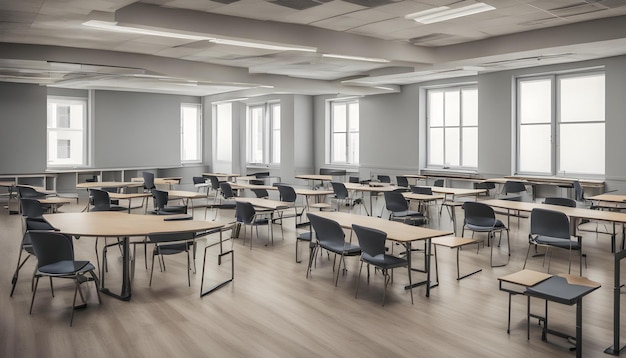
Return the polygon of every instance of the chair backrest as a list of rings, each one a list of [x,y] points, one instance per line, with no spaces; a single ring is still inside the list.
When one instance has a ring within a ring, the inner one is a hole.
[[[544,201],[545,204],[556,205],[570,207],[576,208],[576,201],[572,199],[568,198],[560,197],[546,197]]]
[[[265,181],[261,179],[251,179],[253,180],[249,180],[249,184],[254,185],[264,185],[265,183]]]
[[[206,182],[204,177],[198,176],[194,176],[193,178],[192,176],[193,184],[202,184]]]
[[[269,194],[267,190],[265,189],[251,189],[251,190],[255,195],[258,198],[268,198],[269,196]]]
[[[142,174],[144,182],[144,188],[148,190],[151,190],[156,188],[155,184],[154,183],[154,174],[150,172],[142,172]]]
[[[389,175],[378,175],[377,177],[380,182],[385,183],[391,183],[391,179]]]
[[[393,191],[385,191],[384,196],[386,205],[386,209],[392,212],[398,212],[405,211],[409,209],[408,203],[406,199],[401,192]]]
[[[208,176],[209,179],[211,184],[211,188],[214,190],[219,190],[220,188],[220,182],[218,178],[219,177],[213,176]]]
[[[39,268],[54,263],[62,261],[74,261],[74,256],[73,243],[71,237],[65,235],[57,232],[49,231],[32,231],[30,234],[30,238],[35,255],[37,258],[37,267]]]
[[[583,187],[582,186],[578,180],[574,180],[572,184],[574,189],[575,195],[575,200],[578,201],[583,201],[585,200]]]
[[[292,186],[282,184],[280,185],[276,185],[277,189],[278,188],[280,200],[286,202],[295,203],[297,196],[297,194]]]
[[[360,182],[360,178],[357,176],[350,176],[349,178],[349,182],[352,183],[358,183]]]
[[[385,243],[387,236],[385,232],[375,229],[367,227],[357,225],[353,224],[352,228],[356,235],[358,240],[359,246],[363,252],[373,257],[385,254]]]
[[[237,201],[236,204],[236,210],[235,214],[237,222],[245,223],[246,224],[250,224],[253,222],[256,211],[254,207],[251,203],[247,202],[243,202]]]
[[[98,189],[89,189],[89,193],[93,201],[94,207],[90,211],[108,211],[111,209],[110,198],[109,193],[106,191]]]
[[[399,186],[408,188],[409,187],[408,178],[405,176],[396,176],[397,185]]]
[[[530,235],[539,235],[569,240],[570,238],[570,229],[569,220],[566,214],[556,211],[536,208],[531,211],[530,224]]]
[[[434,182],[433,186],[438,187],[443,187],[444,185],[444,179],[436,179]]]
[[[495,183],[491,182],[478,182],[473,184],[474,189],[487,189],[485,190],[495,189]]]
[[[463,203],[463,208],[465,212],[465,224],[480,226],[490,226],[495,225],[496,219],[494,210],[488,205],[478,202],[468,201]]]
[[[37,191],[33,188],[27,186],[23,186],[17,185],[16,187],[18,194],[19,198],[45,198],[46,194],[45,193],[41,193]]]
[[[416,194],[430,195],[434,194],[432,192],[432,188],[428,187],[419,186],[411,185],[410,188],[412,192]]]
[[[224,198],[227,199],[231,199],[235,197],[234,193],[230,184],[231,183],[225,182],[220,182],[219,185],[220,191],[221,191]]]
[[[148,235],[149,238],[152,243],[170,242],[177,241],[185,241],[192,240],[196,237],[194,232],[169,232],[167,233],[152,233]]]
[[[160,190],[154,189],[152,191],[153,196],[155,199],[155,207],[158,211],[158,209],[162,209],[167,206],[168,200],[169,200],[169,196],[168,192]]]
[[[336,221],[318,216],[307,212],[307,216],[317,237],[320,242],[331,242],[340,243],[345,242],[345,234],[342,228]]]
[[[349,197],[349,194],[344,184],[340,182],[331,182],[331,185],[333,189],[333,191],[335,195],[338,199],[345,199]]]
[[[505,194],[526,192],[526,188],[524,183],[523,182],[515,181],[506,181],[504,185],[504,189],[503,190]]]
[[[38,200],[30,198],[20,198],[20,205],[23,216],[29,218],[42,218],[42,216],[46,211],[46,209]]]
[[[270,176],[270,172],[258,172],[253,175],[257,178],[266,178]]]

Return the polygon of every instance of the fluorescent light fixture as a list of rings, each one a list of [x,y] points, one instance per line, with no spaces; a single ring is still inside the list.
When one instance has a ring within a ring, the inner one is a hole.
[[[318,49],[310,47],[287,46],[272,44],[234,40],[227,39],[213,38],[210,42],[219,44],[252,48],[271,50],[284,51],[293,51],[312,52],[316,52]]]
[[[451,8],[447,6],[443,6],[411,14],[405,16],[406,19],[410,19],[425,24],[429,24],[471,15],[496,9],[495,7],[481,2],[477,2],[469,5],[456,8]]]
[[[162,31],[139,28],[118,25],[117,22],[113,22],[96,20],[90,20],[83,23],[83,25],[98,29],[119,32],[166,37],[191,40],[196,41],[209,40],[214,39],[209,37],[185,34],[181,33]]]
[[[370,62],[383,63],[388,63],[391,61],[390,60],[378,58],[361,57],[357,56],[340,55],[336,54],[322,54],[323,57],[333,58],[344,59],[362,61]]]
[[[286,46],[256,42],[251,42],[217,38],[213,37],[193,35],[181,33],[146,29],[119,25],[117,22],[94,20],[90,20],[83,23],[82,25],[98,29],[117,32],[165,37],[191,40],[194,41],[208,41],[219,44],[243,47],[281,51],[293,51],[316,52],[317,48],[300,46]]]
[[[241,98],[237,98],[231,99],[223,100],[212,102],[210,103],[214,105],[217,104],[229,103],[239,101],[244,101],[249,99],[249,97],[239,97]]]

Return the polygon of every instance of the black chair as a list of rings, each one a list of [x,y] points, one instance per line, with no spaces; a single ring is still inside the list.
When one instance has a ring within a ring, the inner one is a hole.
[[[216,193],[216,202],[211,206],[215,210],[215,214],[213,219],[214,221],[217,217],[219,210],[224,209],[235,209],[236,207],[234,199],[236,196],[229,182],[219,182],[219,189]],[[205,212],[205,220],[206,218],[206,210]]]
[[[349,182],[352,183],[358,183],[360,182],[360,178],[357,176],[350,176],[349,178]]]
[[[444,185],[444,179],[436,179],[433,184],[433,186],[438,187],[443,187]]]
[[[575,208],[577,205],[575,200],[569,198],[559,197],[546,197],[544,200],[544,204],[555,205],[569,207]]]
[[[389,175],[377,175],[377,179],[382,183],[391,183],[391,179]]]
[[[205,178],[201,176],[193,176],[192,179],[193,183],[197,190],[197,191],[206,190],[208,196],[208,194],[210,183],[207,183]]]
[[[368,284],[370,275],[369,265],[373,265],[381,270],[384,280],[384,289],[382,306],[385,302],[387,288],[392,278],[388,271],[401,267],[407,267],[408,271],[409,287],[412,286],[410,269],[407,260],[391,255],[386,254],[385,242],[388,234],[382,231],[353,224],[352,228],[357,237],[361,251],[362,251],[360,259],[361,261],[355,296],[357,297],[362,269],[364,263],[368,263]],[[413,294],[411,289],[411,301],[413,305]]]
[[[344,183],[332,181],[331,184],[335,197],[337,204],[337,211],[340,211],[341,204],[348,206],[352,204],[352,199]]]
[[[484,189],[486,190],[485,195],[487,196],[491,196],[491,190],[496,188],[494,187],[496,187],[495,183],[491,182],[478,182],[473,184],[474,189]]]
[[[149,283],[150,288],[151,286],[154,268],[155,257],[159,256],[159,263],[162,272],[166,270],[164,258],[165,255],[173,255],[185,252],[187,256],[187,272],[188,284],[190,287],[190,281],[191,261],[189,251],[194,245],[195,233],[191,232],[182,232],[180,233],[153,233],[148,236],[148,243],[154,244]]]
[[[568,273],[571,273],[571,267],[572,251],[579,251],[579,264],[580,270],[579,275],[582,275],[582,257],[583,259],[581,240],[581,236],[576,236],[576,241],[571,240],[570,223],[566,214],[556,211],[536,208],[531,211],[530,225],[529,244],[523,269],[525,269],[531,247],[536,246],[541,246],[546,247],[546,257],[549,253],[549,248],[554,247],[569,250],[569,264]],[[551,257],[548,263],[548,271],[549,273]]]
[[[35,280],[29,313],[32,313],[33,306],[39,280],[40,277],[46,276],[51,278],[68,278],[74,280],[75,286],[74,297],[72,305],[70,320],[70,326],[72,326],[74,313],[76,309],[76,298],[78,292],[85,306],[86,304],[83,293],[80,287],[81,283],[89,281],[94,281],[99,304],[100,303],[99,284],[98,278],[94,272],[95,268],[89,261],[77,261],[74,257],[74,249],[71,237],[56,232],[46,231],[31,231],[30,236],[34,253],[38,260],[37,269],[35,273]],[[90,277],[85,276],[89,273]]]
[[[121,206],[112,204],[110,197],[109,192],[99,189],[89,189],[89,194],[93,205],[90,209],[90,211],[127,211],[128,208]]]
[[[258,217],[256,210],[252,204],[248,202],[238,201],[236,203],[236,221],[242,226],[244,230],[243,235],[244,240],[243,241],[245,244],[246,231],[246,227],[249,226],[251,227],[251,231],[255,228],[257,238],[259,237],[258,230],[258,226],[267,225],[268,227],[268,234],[270,237],[273,245],[273,231],[271,227],[272,222],[269,218],[265,217]],[[253,236],[251,233],[250,242],[250,249],[252,249],[252,242]]]
[[[488,244],[491,248],[490,257],[490,267],[496,267],[505,266],[506,264],[494,266],[493,263],[493,245],[490,240],[495,237],[496,232],[500,233],[499,244],[501,241],[502,231],[506,231],[507,235],[507,245],[508,251],[507,264],[510,257],[510,245],[509,230],[503,222],[498,219],[496,219],[494,210],[488,205],[478,202],[473,202],[469,201],[462,204],[465,212],[465,218],[461,237],[464,237],[464,232],[466,229],[472,231],[472,239],[475,232],[482,232],[487,233],[488,237],[487,238]]]
[[[16,185],[15,187],[17,191],[19,199],[20,198],[41,199],[45,199],[48,195],[48,194],[40,192],[29,186]]]
[[[427,219],[424,214],[418,211],[410,210],[408,202],[401,192],[395,191],[384,191],[385,205],[386,209],[390,212],[389,220],[400,221],[412,225],[422,225],[427,223]]]
[[[315,233],[316,240],[310,244],[310,251],[309,264],[307,270],[307,278],[311,273],[312,264],[316,255],[318,249],[324,249],[335,254],[335,259],[333,262],[333,268],[334,270],[337,255],[340,255],[339,266],[338,264],[336,279],[334,276],[335,286],[337,286],[339,275],[341,271],[341,266],[345,256],[356,256],[361,254],[361,250],[358,246],[345,241],[345,233],[339,224],[332,220],[315,215],[307,212],[307,216]]]
[[[12,286],[10,296],[12,298],[19,276],[19,272],[21,269],[31,256],[34,256],[30,235],[30,231],[52,231],[56,229],[49,224],[42,216],[46,211],[46,209],[38,200],[34,199],[23,198],[19,200],[22,209],[23,229],[23,233],[18,256],[16,268],[12,277]],[[26,255],[22,261],[22,257],[25,253]],[[31,284],[31,290],[33,285],[34,281]]]
[[[152,193],[155,200],[155,209],[152,214],[161,215],[166,215],[187,214],[187,206],[184,205],[168,206],[169,196],[168,192],[156,189],[152,189]]]
[[[296,221],[296,226],[298,225],[297,220],[299,217],[300,222],[305,209],[304,205],[299,207],[296,204],[297,198],[297,194],[295,190],[292,186],[283,184],[279,184],[274,186],[276,186],[279,192],[279,200],[285,202],[293,204],[294,213],[289,215],[284,215],[284,210],[280,212],[279,218],[281,223],[281,231],[282,229],[282,220],[285,218],[294,217]]]
[[[506,181],[503,188],[503,194],[508,197],[503,198],[509,200],[522,200],[522,194],[526,192],[526,187],[523,182],[515,181]],[[516,194],[516,196],[509,196],[509,194]]]
[[[411,192],[416,194],[427,195],[433,195],[432,188],[427,186],[419,186],[411,185],[410,188]],[[420,207],[417,209],[421,212],[425,214],[424,215],[428,217],[428,206],[437,206],[437,201],[435,198],[435,200],[419,201]]]
[[[143,179],[144,181],[143,186],[144,190],[150,192],[154,189],[156,189],[155,182],[154,184],[154,179],[155,177],[153,173],[149,172],[142,172]]]
[[[262,189],[264,188],[258,189],[260,188],[253,188],[255,189],[251,189],[251,190],[255,195],[257,198],[265,198],[265,199],[269,198],[269,193],[267,189]]]
[[[396,176],[397,186],[407,188],[409,188],[409,184],[408,179],[406,176]]]

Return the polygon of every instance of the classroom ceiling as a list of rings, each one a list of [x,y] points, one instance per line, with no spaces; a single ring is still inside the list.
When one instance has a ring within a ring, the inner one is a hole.
[[[67,88],[124,90],[195,95],[220,95],[224,98],[251,97],[270,93],[339,94],[361,95],[397,92],[400,86],[435,79],[476,75],[481,73],[533,66],[571,62],[626,54],[626,0],[482,0],[494,10],[425,25],[406,16],[443,6],[454,8],[475,4],[474,0],[182,0],[153,0],[137,2],[128,0],[0,0],[0,81],[28,83]],[[262,44],[264,48],[248,48],[249,43]],[[327,57],[331,55],[352,56],[360,59]]]

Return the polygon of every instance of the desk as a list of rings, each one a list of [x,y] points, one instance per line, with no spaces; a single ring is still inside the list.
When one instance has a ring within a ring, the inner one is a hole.
[[[14,181],[0,181],[0,187],[4,187],[7,188],[8,194],[7,192],[8,198],[8,200],[6,208],[10,211],[10,207],[11,199],[12,199],[15,185],[16,185]]]
[[[155,186],[158,185],[168,185],[169,189],[173,189],[172,188],[174,185],[179,184],[182,177],[162,177],[160,178],[154,178],[154,182]],[[144,181],[143,177],[133,177],[135,178],[131,178],[131,182],[140,183],[143,185]]]
[[[426,284],[426,297],[429,297],[431,285],[430,272],[431,239],[437,237],[451,235],[453,232],[436,230],[422,227],[408,225],[401,223],[373,217],[355,214],[340,212],[316,212],[315,215],[336,221],[341,226],[346,229],[352,229],[352,224],[378,229],[387,233],[387,239],[404,245],[407,253],[407,258],[410,271],[414,271],[411,266],[411,246],[413,241],[426,241],[425,265],[427,277],[425,281],[416,283],[411,286],[405,286],[405,290],[418,286]],[[436,285],[431,286],[436,288]]]
[[[372,185],[368,184],[352,183],[348,182],[344,184],[348,191],[353,191],[368,192],[370,197],[369,199],[370,205],[370,211],[373,216],[373,205],[372,194],[381,192],[390,191],[395,191],[398,187],[390,185],[380,184],[374,184]]]
[[[157,232],[163,233],[182,232],[202,232],[206,234],[224,227],[223,223],[213,221],[183,220],[165,221],[164,216],[148,215],[138,215],[115,212],[88,212],[86,213],[71,213],[45,214],[43,218],[62,233],[79,237],[112,237],[121,238],[123,250],[122,287],[119,295],[113,293],[108,289],[102,286],[101,291],[116,298],[127,301],[131,299],[130,262],[129,236],[145,236]]]
[[[598,203],[594,206],[601,209],[618,210],[626,209],[626,195],[620,194],[599,194],[601,195],[596,195],[585,199]],[[609,203],[613,205],[598,204],[601,203]]]
[[[140,207],[144,205],[144,200],[152,196],[151,193],[109,193],[109,198],[113,200],[128,200],[128,212],[129,214],[132,208],[132,199],[137,198],[141,198],[142,200],[142,204]]]
[[[202,173],[202,176],[206,178],[213,176],[218,178],[224,178],[228,181],[232,181],[232,179],[234,179],[240,176],[240,174],[224,173]]]
[[[72,203],[73,199],[58,197],[47,197],[49,198],[39,199],[38,200],[40,203],[50,207],[53,213],[57,211],[58,207],[63,206],[61,205]]]
[[[105,182],[88,182],[78,183],[76,186],[77,189],[85,189],[89,192],[89,189],[93,189],[114,188],[118,191],[125,191],[126,188],[133,187],[141,187],[143,184],[136,182],[122,182],[109,181]],[[89,211],[89,200],[86,206],[82,211]],[[126,198],[113,198],[112,195],[114,193],[109,193],[110,199],[128,199]],[[129,213],[130,211],[130,199],[129,201]],[[142,204],[143,207],[143,201]]]
[[[542,336],[543,341],[547,341],[547,333],[568,339],[574,338],[575,342],[576,358],[582,358],[582,301],[583,297],[601,287],[599,283],[590,280],[584,277],[575,276],[566,274],[553,275],[545,274],[529,270],[524,270],[519,272],[498,278],[500,282],[500,290],[504,291],[509,293],[509,324],[507,327],[507,333],[510,333],[510,303],[511,295],[516,294],[523,294],[527,296],[527,338],[530,339],[530,318],[533,317],[543,321]],[[576,305],[576,333],[575,337],[550,329],[548,323],[548,301],[569,305]],[[535,315],[530,313],[530,297],[546,300],[544,316]],[[525,291],[522,292],[503,288],[502,283],[505,282],[525,287]]]
[[[330,175],[324,175],[308,174],[304,174],[302,175],[296,175],[295,178],[300,179],[308,180],[312,183],[311,186],[313,190],[315,187],[315,181],[320,181],[320,186],[323,187],[324,181],[330,182],[334,178]]]
[[[305,196],[305,206],[308,211],[311,206],[315,206],[310,203],[310,197],[316,198],[315,199],[313,204],[324,202],[322,199],[329,195],[333,194],[333,190],[316,190],[304,188],[294,188],[297,195]],[[279,189],[275,186],[267,185],[256,185],[250,184],[238,183],[230,185],[234,189],[261,189],[277,191]]]
[[[204,193],[190,191],[168,190],[168,200],[182,199],[185,206],[189,207],[190,200],[197,199],[206,199],[207,195]],[[193,212],[193,205],[191,205],[192,214]]]

